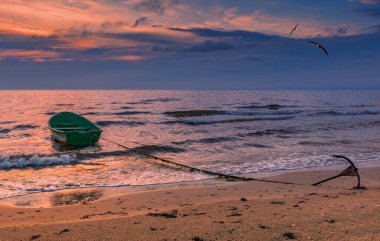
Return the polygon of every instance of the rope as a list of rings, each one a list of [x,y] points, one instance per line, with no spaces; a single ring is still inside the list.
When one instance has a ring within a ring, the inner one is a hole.
[[[220,179],[222,179],[228,181],[239,181],[243,182],[250,181],[257,181],[271,183],[285,184],[294,185],[300,185],[302,184],[289,183],[291,182],[274,181],[262,179],[252,178],[243,177],[232,175],[215,172],[201,169],[182,164],[162,158],[149,154],[139,151],[133,149],[115,142],[114,142],[103,137],[99,137],[102,139],[108,142],[123,148],[129,151],[135,152],[135,153],[146,156],[153,159],[160,161],[164,163],[176,166],[187,170],[191,172],[198,172],[203,173],[208,175],[212,175],[216,176]]]

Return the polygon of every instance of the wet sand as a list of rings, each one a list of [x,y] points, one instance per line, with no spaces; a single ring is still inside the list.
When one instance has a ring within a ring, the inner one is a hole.
[[[333,175],[338,171],[317,170],[294,172],[268,177],[268,179],[292,182],[306,185],[294,185],[258,182],[232,182],[212,181],[195,184],[180,184],[149,190],[125,191],[116,196],[109,196],[110,190],[76,190],[42,194],[50,200],[49,206],[31,207],[36,195],[0,205],[0,240],[199,240],[365,240],[380,240],[380,167],[360,169],[363,184],[367,190],[353,190],[352,188],[356,183],[356,177],[342,177],[319,186],[313,186],[309,184]]]

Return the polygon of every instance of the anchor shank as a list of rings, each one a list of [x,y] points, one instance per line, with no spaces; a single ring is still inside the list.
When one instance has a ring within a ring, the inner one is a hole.
[[[331,180],[337,178],[341,176],[341,174],[337,174],[339,175],[334,176],[318,182],[311,185],[315,186],[320,184]]]

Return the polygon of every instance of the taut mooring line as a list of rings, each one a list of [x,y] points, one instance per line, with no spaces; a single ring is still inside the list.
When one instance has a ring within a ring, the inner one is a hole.
[[[302,184],[298,184],[287,182],[278,181],[274,181],[262,179],[251,178],[243,177],[232,175],[224,174],[206,170],[201,169],[182,164],[162,158],[149,154],[139,151],[133,149],[115,142],[114,142],[103,137],[100,137],[101,139],[130,151],[140,154],[162,162],[168,164],[180,167],[187,170],[191,172],[198,172],[210,175],[218,176],[219,179],[223,179],[229,181],[256,181],[272,183],[284,184],[295,185],[304,185]]]

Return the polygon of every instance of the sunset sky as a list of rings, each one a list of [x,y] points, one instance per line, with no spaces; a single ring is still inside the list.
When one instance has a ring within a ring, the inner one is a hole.
[[[380,89],[380,0],[285,0],[141,0],[0,0],[0,89],[7,89]],[[329,57],[307,41],[319,41],[329,50]],[[289,38],[289,32],[298,23],[300,28]]]

